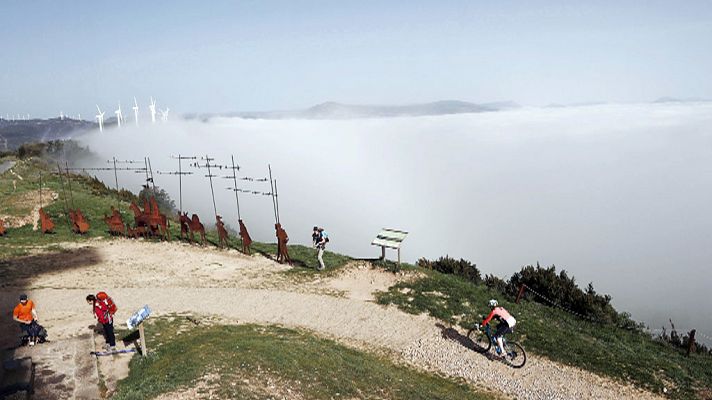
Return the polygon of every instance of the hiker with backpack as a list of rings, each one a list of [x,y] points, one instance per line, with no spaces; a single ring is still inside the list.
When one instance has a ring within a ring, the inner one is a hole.
[[[117,307],[111,298],[104,292],[100,292],[95,295],[91,294],[86,296],[86,300],[88,304],[92,305],[92,311],[98,322],[102,324],[104,337],[106,342],[105,346],[107,350],[114,351],[116,350],[115,336],[113,322],[113,315],[117,312]]]
[[[325,265],[323,259],[323,254],[325,250],[325,246],[329,241],[328,233],[322,228],[318,228],[316,231],[316,237],[313,233],[313,240],[317,249],[317,257],[319,264],[318,270],[325,270]]]

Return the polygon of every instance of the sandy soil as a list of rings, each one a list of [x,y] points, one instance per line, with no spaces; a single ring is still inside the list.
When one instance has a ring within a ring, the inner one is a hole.
[[[22,193],[19,195],[9,195],[4,201],[25,207],[29,204],[35,204],[31,211],[27,214],[22,216],[6,215],[0,214],[0,218],[5,222],[6,228],[18,228],[27,225],[33,225],[33,230],[37,230],[39,221],[39,212],[40,206],[39,204],[40,194],[39,190]],[[42,195],[43,204],[45,207],[58,199],[58,194],[55,192],[43,190]]]
[[[524,370],[514,370],[474,352],[458,342],[459,332],[428,316],[406,314],[393,307],[384,307],[373,303],[373,291],[386,289],[400,278],[357,261],[338,276],[307,281],[294,281],[284,273],[286,267],[259,256],[247,256],[233,250],[223,251],[179,243],[155,243],[118,239],[93,241],[88,245],[65,245],[66,251],[50,258],[36,256],[9,262],[5,269],[8,273],[0,298],[0,307],[6,310],[15,305],[19,291],[26,291],[36,302],[42,322],[47,328],[55,342],[70,341],[87,334],[92,318],[84,297],[101,289],[110,293],[119,306],[115,324],[121,324],[132,312],[148,303],[155,314],[190,313],[194,315],[213,315],[228,321],[273,324],[307,329],[347,344],[390,354],[402,362],[449,376],[460,377],[477,386],[494,388],[511,397],[530,399],[586,399],[655,398],[654,395],[575,368],[563,366],[540,357],[530,357]],[[117,380],[125,371],[100,364],[99,369],[104,376],[116,374]],[[0,324],[3,333],[12,328],[12,324],[3,313]],[[2,337],[4,343],[14,339]],[[27,351],[38,353],[37,347]]]

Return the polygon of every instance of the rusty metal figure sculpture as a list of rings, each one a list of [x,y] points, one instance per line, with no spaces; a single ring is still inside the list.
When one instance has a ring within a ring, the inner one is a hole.
[[[39,210],[40,222],[41,230],[43,234],[48,233],[53,233],[54,227],[55,225],[49,216],[44,210],[45,209],[41,208]]]
[[[151,205],[149,220],[152,227],[154,226],[160,228],[161,236],[164,239],[170,241],[170,229],[169,231],[170,224],[168,219],[165,214],[161,214],[156,200],[154,196],[150,196],[150,207]]]
[[[111,235],[118,235],[122,236],[126,235],[126,227],[119,212],[111,205],[111,211],[112,213],[110,217],[104,216],[104,221],[107,225]]]
[[[224,246],[229,248],[228,237],[228,233],[224,223],[220,215],[216,215],[216,227],[218,234],[218,246],[221,248]]]
[[[277,254],[277,261],[281,263],[285,261],[290,265],[292,265],[291,257],[289,257],[287,244],[289,239],[286,230],[283,229],[280,223],[276,223],[275,226],[277,239],[278,241],[277,245],[278,249]]]
[[[190,220],[187,216],[187,213],[183,213],[179,212],[178,215],[178,219],[180,226],[180,238],[181,240],[185,238],[186,240],[189,236],[189,229]]]
[[[187,224],[190,230],[190,241],[193,242],[195,241],[194,237],[194,233],[197,232],[200,234],[201,240],[201,245],[204,245],[206,243],[206,239],[204,225],[201,223],[197,214],[192,214],[192,217],[188,220],[187,213],[183,213],[181,217],[181,223]]]
[[[69,209],[69,215],[71,222],[72,227],[72,231],[78,234],[85,234],[89,229],[89,225],[86,219],[79,208],[73,211]]]
[[[40,170],[39,179],[39,203],[40,207],[38,211],[40,219],[40,228],[43,234],[49,233],[53,233],[54,227],[55,225],[47,213],[43,210],[42,191],[42,175]]]
[[[247,254],[251,254],[250,245],[251,247],[252,240],[243,221],[240,218],[239,223],[239,233],[241,238],[242,246],[242,252]]]
[[[148,237],[149,232],[145,226],[139,226],[132,228],[128,225],[126,228],[127,234],[127,236],[132,238],[137,239],[140,237]]]
[[[165,215],[160,213],[156,202],[155,197],[151,196],[150,201],[144,198],[144,208],[143,212],[134,202],[131,202],[130,207],[134,214],[135,228],[144,228],[147,234],[158,235],[163,239],[170,240],[169,223]]]

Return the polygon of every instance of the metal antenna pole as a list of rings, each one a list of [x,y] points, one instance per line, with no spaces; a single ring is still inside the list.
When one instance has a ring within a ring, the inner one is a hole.
[[[115,181],[117,193],[117,210],[121,211],[120,210],[120,206],[119,189],[117,173],[116,160],[116,158],[112,156],[113,160],[114,171],[115,177]]]
[[[39,172],[39,190],[40,204],[40,208],[43,208],[42,197],[42,178],[41,169]]]
[[[63,180],[61,167],[59,162],[57,162],[58,172],[63,199],[65,216],[66,216],[66,220],[71,231],[72,226],[69,218],[68,207],[66,192],[63,184]]]
[[[188,157],[179,155],[170,157],[178,160],[179,167],[177,172],[165,172],[157,171],[158,174],[179,175],[179,210],[182,215],[182,175],[187,175],[194,174],[191,172],[182,172],[182,159],[195,159],[198,157],[194,156]]]
[[[279,203],[276,178],[275,180],[274,183],[274,196],[276,204],[277,222],[280,223]]]
[[[73,192],[71,186],[71,181],[69,171],[68,163],[69,162],[65,161],[65,165],[67,170],[68,184],[68,188],[70,193],[71,207],[72,208],[74,209],[75,207],[73,201]]]
[[[179,153],[178,155],[178,159],[179,167],[178,171],[179,181],[179,215],[183,216],[182,215],[182,180],[181,157]]]
[[[146,181],[145,188],[148,189],[149,175],[148,171],[148,167],[147,158],[145,157],[144,156],[145,174],[146,176],[145,183]]]
[[[275,223],[279,223],[277,215],[276,207],[276,203],[274,195],[274,188],[272,176],[271,165],[269,164],[268,163],[269,175],[271,189],[271,193],[270,194],[272,198],[273,206],[273,211],[275,219]]]
[[[206,159],[205,157],[206,162],[206,166],[208,170],[208,175],[205,176],[209,178],[210,182],[211,191],[212,199],[214,207],[214,212],[216,220],[217,220],[217,215],[215,199],[213,186],[212,177],[214,177],[215,176],[211,174],[210,167],[210,161],[215,160],[210,158],[209,157],[206,153]]]
[[[150,178],[154,194],[155,197],[156,195],[156,191],[155,182],[152,170],[150,159],[150,157],[147,157],[148,163],[148,167],[150,174]]]
[[[231,156],[232,163],[233,177],[234,185],[237,209],[238,217],[238,221],[240,221],[241,220],[240,209],[238,193],[237,181],[236,176],[236,172],[239,167],[235,168],[234,157],[232,154]]]

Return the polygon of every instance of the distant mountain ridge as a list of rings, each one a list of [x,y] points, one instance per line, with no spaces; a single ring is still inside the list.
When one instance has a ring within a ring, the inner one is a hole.
[[[246,112],[213,113],[203,114],[189,114],[184,117],[188,118],[208,119],[214,117],[233,117],[253,119],[346,119],[369,118],[382,118],[406,116],[421,116],[489,112],[511,109],[521,107],[513,102],[495,102],[479,104],[456,100],[443,100],[434,102],[405,105],[356,105],[340,103],[331,101],[322,103],[303,110]]]

